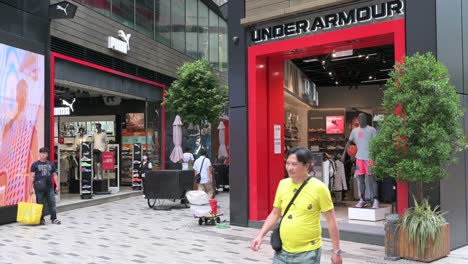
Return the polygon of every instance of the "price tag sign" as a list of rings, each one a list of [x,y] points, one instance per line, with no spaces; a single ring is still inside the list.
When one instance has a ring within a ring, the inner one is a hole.
[[[103,170],[113,170],[114,168],[114,153],[112,152],[102,152],[102,166]]]

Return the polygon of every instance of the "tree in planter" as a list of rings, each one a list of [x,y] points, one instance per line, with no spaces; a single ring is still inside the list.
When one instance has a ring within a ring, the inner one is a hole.
[[[184,124],[192,123],[198,125],[201,139],[201,132],[203,123],[207,121],[212,123],[217,121],[227,102],[227,86],[221,86],[218,76],[214,71],[212,66],[207,60],[197,60],[199,61],[188,62],[179,67],[177,73],[178,79],[172,83],[171,87],[166,91],[164,103],[169,111],[181,115],[184,120]]]
[[[447,174],[445,167],[454,160],[454,154],[465,147],[461,123],[463,112],[459,107],[460,101],[454,88],[450,83],[448,70],[442,63],[438,62],[431,53],[422,55],[418,54],[405,58],[404,64],[397,64],[388,81],[383,104],[387,113],[380,132],[370,145],[371,157],[376,161],[372,171],[377,175],[396,177],[398,181],[417,181],[417,187],[416,199],[420,205],[424,196],[422,186],[423,182],[428,183],[443,179]]]
[[[428,261],[447,255],[450,250],[447,246],[443,251],[439,245],[433,245],[435,241],[448,240],[448,236],[441,236],[448,228],[442,214],[438,211],[438,207],[432,209],[427,200],[424,199],[423,184],[433,182],[444,178],[447,174],[445,169],[447,165],[454,161],[454,154],[465,148],[461,124],[463,113],[459,106],[460,100],[450,82],[447,68],[435,58],[431,53],[422,55],[418,54],[405,58],[404,64],[397,64],[391,73],[384,96],[384,106],[387,113],[378,136],[371,142],[370,148],[371,156],[376,164],[371,168],[375,175],[396,177],[398,181],[411,181],[417,183],[415,206],[406,211],[400,226],[400,255],[406,258]],[[428,252],[426,248],[434,249]],[[413,255],[415,247],[417,254]],[[408,243],[404,237],[408,237]]]

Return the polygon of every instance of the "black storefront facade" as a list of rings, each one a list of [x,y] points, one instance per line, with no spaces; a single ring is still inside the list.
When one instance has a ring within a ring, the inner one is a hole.
[[[274,125],[285,123],[284,110],[277,110],[278,103],[283,99],[283,87],[276,87],[275,80],[282,84],[283,79],[273,79],[282,76],[284,59],[289,59],[293,61],[300,57],[299,53],[316,52],[309,48],[302,46],[301,42],[328,44],[345,40],[349,43],[362,43],[354,49],[364,48],[367,37],[375,37],[367,47],[381,45],[390,45],[395,61],[399,61],[404,55],[431,52],[448,67],[452,81],[461,99],[463,109],[468,102],[465,81],[468,75],[466,65],[468,47],[466,37],[468,33],[468,5],[462,1],[407,0],[405,1],[354,1],[350,3],[337,3],[333,1],[313,7],[311,2],[303,11],[300,7],[282,12],[275,12],[265,9],[264,13],[257,6],[255,10],[256,19],[252,19],[249,13],[254,7],[245,1],[234,1],[229,3],[229,35],[230,75],[237,77],[229,79],[230,91],[231,153],[231,222],[237,225],[248,226],[257,226],[271,209],[272,199],[277,183],[284,175],[266,175],[270,172],[282,170],[284,153],[284,143],[279,143],[281,151],[275,151],[275,142]],[[468,244],[467,158],[465,153],[459,153],[459,162],[449,168],[449,177],[439,183],[424,186],[432,204],[440,204],[442,209],[449,212],[446,217],[451,226],[452,249]],[[401,213],[412,205],[411,196],[416,188],[411,184],[397,186],[397,211]],[[463,120],[466,135],[468,133],[467,121]],[[358,41],[353,41],[349,34],[355,34]],[[384,40],[387,31],[390,39]],[[370,34],[361,38],[360,34]],[[274,113],[262,115],[261,112]],[[351,236],[344,239],[355,239]],[[282,129],[281,134],[286,132]]]

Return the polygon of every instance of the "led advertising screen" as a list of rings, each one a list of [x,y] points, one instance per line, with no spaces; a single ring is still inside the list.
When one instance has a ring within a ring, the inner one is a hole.
[[[0,103],[2,113],[0,117],[0,207],[5,206],[15,205],[19,202],[30,200],[30,165],[39,158],[39,149],[44,143],[44,56],[0,43]]]
[[[329,134],[344,134],[344,116],[327,116],[326,119],[326,133]]]

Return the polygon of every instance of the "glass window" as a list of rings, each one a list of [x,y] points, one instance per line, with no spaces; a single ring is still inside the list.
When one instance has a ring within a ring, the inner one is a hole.
[[[144,34],[153,38],[154,30],[153,31],[154,21],[154,8],[153,4],[154,4],[153,0],[139,0],[137,1],[136,2],[136,29],[140,32]]]
[[[172,0],[171,11],[171,46],[175,49],[184,53],[185,53],[185,0]]]
[[[112,18],[116,19],[116,20],[125,25],[132,28],[134,27],[134,0],[112,0]]]
[[[227,36],[228,38],[227,29],[227,24],[225,20],[221,18],[219,18],[219,59],[220,71],[225,72],[227,71],[228,63],[228,43]]]
[[[219,36],[218,21],[218,17],[216,13],[210,10],[209,13],[209,61],[214,65],[216,69],[219,69]]]
[[[198,31],[199,32],[198,39],[198,49],[199,59],[208,59],[208,47],[209,49],[208,34],[209,10],[207,6],[200,1],[198,1],[198,26],[199,24]]]
[[[194,58],[198,58],[198,23],[197,16],[198,2],[193,0],[187,0],[186,3],[186,54]]]
[[[104,15],[109,16],[110,16],[111,4],[111,0],[84,0],[82,4]]]
[[[156,32],[156,40],[170,47],[171,31],[171,1],[167,0],[155,0],[155,10]]]

